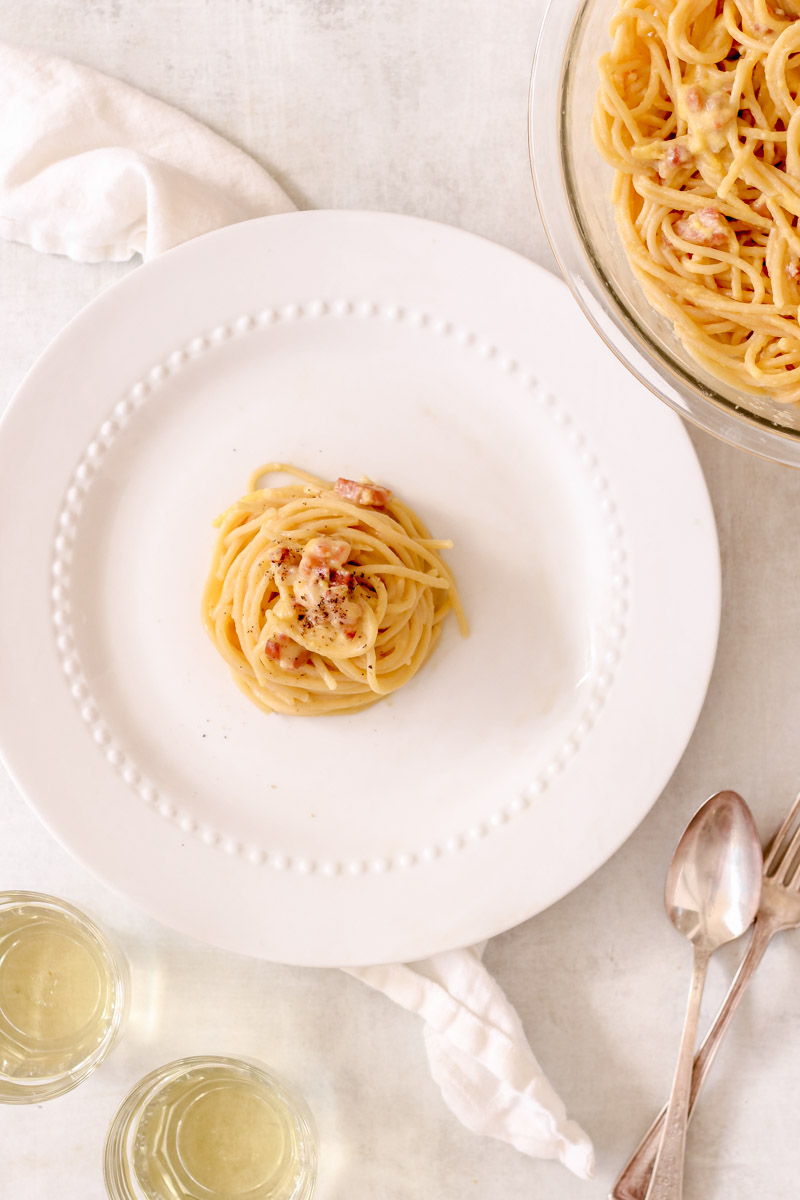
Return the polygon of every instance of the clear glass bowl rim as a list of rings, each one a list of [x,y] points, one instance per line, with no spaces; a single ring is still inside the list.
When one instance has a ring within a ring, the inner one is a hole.
[[[711,400],[700,386],[682,377],[669,358],[621,303],[602,277],[602,265],[582,235],[574,215],[561,136],[570,49],[579,21],[595,0],[548,0],[538,37],[532,66],[528,110],[529,155],[535,193],[546,235],[563,276],[580,307],[605,344],[642,384],[681,416],[721,440],[766,459],[794,467],[800,467],[800,434],[733,405],[722,398]]]

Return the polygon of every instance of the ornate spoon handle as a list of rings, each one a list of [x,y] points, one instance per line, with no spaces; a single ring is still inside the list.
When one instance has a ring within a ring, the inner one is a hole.
[[[689,1103],[689,1117],[692,1112],[700,1090],[735,1011],[777,927],[771,920],[760,917],[756,920],[747,951],[741,962],[725,999],[712,1026],[697,1053],[694,1062]],[[645,1200],[661,1138],[666,1111],[665,1105],[618,1177],[610,1194],[610,1200]]]
[[[693,1060],[702,995],[712,949],[695,945],[692,979],[683,1030],[673,1084],[664,1120],[663,1132],[645,1200],[681,1200],[685,1152],[685,1144],[693,1066]]]

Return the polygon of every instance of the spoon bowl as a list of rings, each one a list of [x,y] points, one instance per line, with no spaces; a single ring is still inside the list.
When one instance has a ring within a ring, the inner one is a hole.
[[[667,913],[675,928],[697,947],[711,952],[742,934],[754,920],[760,897],[762,873],[762,851],[756,827],[749,809],[740,796],[732,791],[723,791],[714,796],[701,807],[689,823],[676,848],[666,877],[665,902]]]

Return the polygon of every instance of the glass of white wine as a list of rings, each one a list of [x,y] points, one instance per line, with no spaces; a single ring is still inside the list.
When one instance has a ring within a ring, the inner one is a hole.
[[[107,1192],[111,1200],[311,1200],[316,1180],[316,1139],[313,1120],[304,1100],[284,1081],[258,1062],[224,1057],[189,1057],[173,1062],[149,1074],[129,1093],[114,1118],[106,1141],[104,1169]]]
[[[105,1058],[124,1029],[129,1003],[129,970],[123,954],[87,916],[64,901],[35,892],[0,892],[0,1103],[42,1102],[71,1090],[89,1076]]]

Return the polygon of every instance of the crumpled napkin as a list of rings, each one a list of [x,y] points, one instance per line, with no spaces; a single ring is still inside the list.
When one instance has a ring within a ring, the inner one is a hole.
[[[145,260],[195,236],[240,220],[293,210],[294,205],[268,173],[243,152],[186,115],[128,85],[72,62],[0,42],[0,236],[81,262],[124,261],[139,253]],[[528,1045],[519,1016],[482,963],[483,945],[469,949],[456,949],[416,963],[350,968],[348,972],[423,1018],[425,1043],[432,1074],[447,1104],[469,1130],[505,1141],[529,1156],[558,1159],[579,1177],[591,1178],[594,1154],[588,1136],[571,1120]]]
[[[507,1142],[523,1153],[537,1158],[557,1158],[580,1178],[591,1178],[595,1167],[592,1143],[578,1124],[568,1119],[565,1106],[545,1076],[528,1043],[519,1016],[481,961],[486,942],[470,948],[447,951],[414,963],[344,969],[424,1019],[425,1046],[432,1075],[449,1107],[469,1130]]]
[[[249,218],[293,210],[295,206],[269,174],[250,157],[190,117],[124,83],[67,60],[0,42],[0,237],[27,243],[39,251],[63,254],[79,262],[126,261],[139,252],[146,260],[198,235]]]

